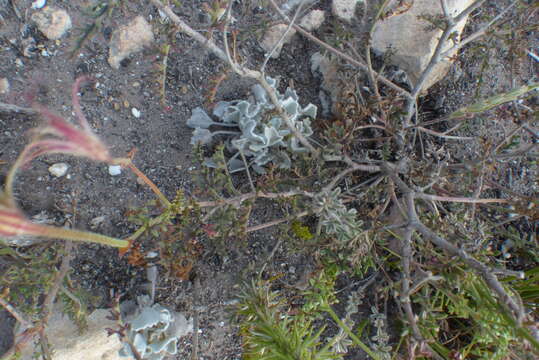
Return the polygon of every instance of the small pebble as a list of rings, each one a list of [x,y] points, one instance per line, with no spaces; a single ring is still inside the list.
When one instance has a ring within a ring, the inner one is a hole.
[[[7,78],[0,78],[0,94],[5,94],[9,92],[10,86],[9,82]]]
[[[116,176],[121,174],[121,166],[119,165],[111,165],[108,167],[108,171],[111,176]]]
[[[130,104],[126,99],[125,101],[124,99],[123,104],[125,108],[129,108]]]
[[[131,113],[132,111],[132,115],[136,118],[139,118],[141,116],[141,112],[137,109],[136,108],[132,108]]]
[[[46,0],[37,0],[33,2],[31,7],[34,9],[39,9],[43,8],[46,4]]]
[[[69,167],[69,165],[65,163],[55,163],[48,168],[49,173],[54,176],[57,177],[61,177],[65,175],[66,174]]]

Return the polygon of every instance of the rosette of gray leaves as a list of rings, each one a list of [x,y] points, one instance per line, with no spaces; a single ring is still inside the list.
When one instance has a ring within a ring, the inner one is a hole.
[[[336,239],[342,242],[346,242],[352,240],[362,232],[362,223],[357,218],[356,209],[348,209],[342,202],[340,195],[341,191],[340,188],[336,188],[330,191],[317,194],[314,199],[314,207],[320,209],[318,214],[321,225],[327,234],[331,235],[335,235]]]
[[[188,321],[183,314],[171,311],[159,304],[150,305],[146,304],[139,307],[136,313],[125,322],[130,325],[127,334],[130,344],[126,341],[119,353],[121,357],[133,357],[132,345],[143,359],[154,360],[161,360],[166,355],[174,355],[177,351],[177,342],[180,337],[192,332],[193,328],[192,321]]]
[[[263,166],[271,162],[282,168],[289,168],[291,164],[290,154],[307,151],[277,113],[266,92],[261,85],[257,84],[252,87],[252,95],[248,100],[221,101],[216,104],[213,111],[214,120],[200,107],[194,109],[187,125],[195,129],[190,144],[207,144],[211,142],[213,137],[217,135],[224,135],[228,137],[226,145],[228,150],[234,154],[227,162],[231,173],[245,169],[245,163],[238,158],[242,153],[248,160],[249,165],[258,173],[264,173]],[[275,91],[278,100],[297,130],[305,137],[312,136],[311,122],[316,116],[317,109],[315,105],[309,104],[305,107],[301,107],[298,101],[298,94],[288,87],[283,95],[276,90]],[[266,78],[272,88],[276,89],[276,79]],[[211,161],[207,161],[206,166],[215,166]],[[219,130],[209,130],[219,128]]]

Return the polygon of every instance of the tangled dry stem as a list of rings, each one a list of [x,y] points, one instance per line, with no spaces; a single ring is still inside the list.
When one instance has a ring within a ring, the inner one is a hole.
[[[403,159],[398,163],[386,163],[379,165],[358,163],[344,154],[336,160],[345,162],[349,167],[336,176],[322,191],[327,191],[338,185],[340,181],[354,171],[361,171],[373,173],[381,172],[392,180],[402,193],[406,204],[403,210],[409,220],[405,228],[405,255],[403,261],[404,274],[406,279],[403,284],[405,310],[415,337],[419,340],[420,336],[409,301],[409,290],[412,285],[409,280],[412,234],[417,232],[450,254],[458,257],[469,266],[478,272],[488,285],[511,311],[520,325],[525,317],[524,309],[505,290],[495,275],[497,271],[476,260],[463,250],[456,247],[426,227],[419,219],[415,210],[415,200],[420,199],[431,201],[442,201],[478,204],[493,203],[507,203],[507,199],[487,199],[440,196],[412,190],[398,175],[406,168],[407,160]],[[454,31],[457,23],[483,4],[485,0],[477,0],[462,12],[454,17],[450,16],[446,2],[441,0],[441,4],[445,15],[446,27],[428,64],[411,92],[403,89],[372,69],[372,65],[361,62],[327,44],[303,29],[279,9],[275,1],[269,0],[277,13],[302,35],[362,70],[367,72],[373,84],[379,82],[395,90],[407,99],[407,108],[403,131],[418,128],[410,125],[416,107],[417,99],[434,67],[448,55],[447,51],[443,53],[443,48]],[[286,113],[279,104],[275,93],[266,81],[263,73],[267,60],[259,72],[238,63],[232,58],[228,44],[228,26],[231,16],[231,1],[227,9],[227,21],[225,22],[223,38],[224,44],[224,51],[213,42],[192,29],[175,14],[170,7],[164,5],[158,0],[149,1],[167,15],[181,31],[191,37],[228,64],[239,76],[256,79],[268,93],[279,114],[304,146],[314,154],[320,153],[297,130],[290,121]],[[248,199],[260,197],[272,198],[301,195],[312,197],[313,194],[302,191],[295,191],[284,194],[273,194],[258,192],[253,192],[229,199],[215,202],[198,202],[201,207],[217,206],[225,203],[237,205]],[[515,5],[516,1],[501,12],[495,19],[465,40],[449,51],[457,50],[465,44],[478,38],[510,9]],[[275,225],[290,220],[286,218],[273,221],[248,229],[252,231]],[[443,134],[434,134],[442,137],[463,139]],[[421,127],[420,131],[424,131],[433,134],[433,130]],[[307,212],[295,216],[305,216]]]

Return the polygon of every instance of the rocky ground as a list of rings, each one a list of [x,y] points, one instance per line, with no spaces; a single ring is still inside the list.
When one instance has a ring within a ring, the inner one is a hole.
[[[0,0],[0,102],[26,107],[37,102],[65,118],[72,120],[71,87],[77,76],[90,75],[96,83],[81,88],[81,103],[92,128],[116,156],[123,156],[136,147],[135,164],[171,199],[179,189],[189,195],[194,191],[190,174],[194,157],[190,141],[192,130],[185,125],[193,109],[207,104],[207,99],[228,100],[246,97],[251,82],[228,73],[213,96],[212,86],[225,72],[228,66],[185,35],[173,32],[165,17],[145,1],[121,1],[77,49],[85,29],[97,19],[86,14],[90,1],[48,1],[43,9],[41,2]],[[59,155],[40,158],[21,173],[16,190],[20,206],[30,217],[61,226],[68,222],[75,227],[124,238],[137,228],[127,220],[126,212],[153,199],[153,194],[130,173],[88,161]],[[158,276],[156,301],[190,317],[198,313],[198,351],[200,359],[240,359],[241,344],[229,310],[238,292],[238,286],[257,270],[273,249],[277,240],[270,230],[250,236],[247,246],[231,243],[224,252],[208,246],[194,269],[192,282]],[[73,262],[72,282],[94,295],[90,308],[108,308],[114,294],[122,293],[122,300],[132,300],[145,291],[146,270],[129,264],[112,249],[96,245],[77,245]],[[284,45],[267,64],[267,73],[280,78],[282,86],[292,84],[304,104],[313,103],[322,108],[328,106],[320,95],[321,74],[311,72],[311,56],[320,49],[316,44],[296,34],[287,38]],[[249,1],[234,5],[235,27],[238,31],[239,58],[253,68],[264,61],[264,55],[286,29],[268,7]],[[425,110],[442,114],[455,110],[474,94],[482,62],[477,51],[470,46],[452,66],[447,76],[434,86],[422,104]],[[357,1],[308,1],[310,11],[301,24],[321,37],[333,41],[338,28],[346,38],[357,30],[355,19],[364,16],[362,6],[354,7]],[[41,121],[40,117],[6,112],[0,113],[0,178],[5,177],[8,169],[29,139],[28,131]],[[503,54],[492,54],[495,60],[484,76],[481,93],[485,96],[537,77],[537,61],[530,57],[523,61],[517,73],[505,66]],[[279,248],[268,267],[269,272],[285,274],[283,281],[294,284],[313,268],[310,257],[289,252],[286,244]],[[203,1],[180,3],[174,10],[191,26],[221,43],[219,28],[211,26],[212,14],[204,11]],[[8,347],[13,320],[5,311],[0,313],[0,353]],[[271,220],[278,211],[278,205],[256,211],[251,225]],[[191,334],[182,338],[176,359],[186,359],[191,354],[193,338]],[[481,26],[481,14],[474,14],[464,32],[469,33]],[[529,178],[515,179],[519,191],[532,192]],[[483,11],[495,13],[503,4],[487,6]],[[157,246],[148,239],[145,251],[156,250]],[[0,272],[8,266],[0,259]],[[165,44],[171,45],[167,53],[162,51]]]

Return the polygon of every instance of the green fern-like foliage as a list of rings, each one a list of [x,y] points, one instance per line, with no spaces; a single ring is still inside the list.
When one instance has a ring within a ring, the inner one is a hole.
[[[243,338],[244,350],[244,359],[249,360],[317,360],[342,359],[342,356],[331,351],[330,344],[322,346],[320,336],[325,328],[315,329],[311,320],[304,315],[291,316],[275,291],[271,291],[267,283],[253,283],[244,289],[237,307],[237,313],[240,324],[240,332]]]

